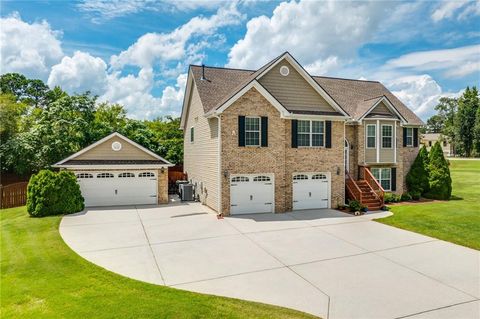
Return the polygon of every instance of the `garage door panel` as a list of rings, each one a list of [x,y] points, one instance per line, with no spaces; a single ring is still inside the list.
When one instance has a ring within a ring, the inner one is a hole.
[[[266,174],[260,174],[258,175],[242,175],[232,176],[230,185],[231,199],[231,207],[230,212],[232,215],[239,214],[247,214],[273,212],[273,191],[274,187],[273,176]]]
[[[327,208],[329,207],[330,190],[330,178],[328,173],[295,173],[293,176],[293,209],[296,210],[304,209]]]
[[[76,176],[83,196],[85,199],[85,206],[110,206],[121,205],[144,204],[157,204],[157,182],[156,175],[152,172],[140,175],[135,172],[121,171],[108,172],[77,172]],[[84,175],[89,173],[93,178]]]

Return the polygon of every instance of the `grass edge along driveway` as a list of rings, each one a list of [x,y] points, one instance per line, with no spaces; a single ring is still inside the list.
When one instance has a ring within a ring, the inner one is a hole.
[[[28,218],[25,207],[0,210],[1,224],[1,318],[177,318],[317,318],[311,315],[288,309],[269,305],[222,297],[200,294],[141,282],[112,273],[85,260],[74,252],[63,242],[58,231],[61,216],[41,218]]]
[[[452,200],[413,205],[407,205],[392,206],[391,209],[393,215],[389,217],[376,220],[378,222],[415,232],[475,249],[480,250],[480,160],[460,160],[450,159],[450,169],[452,180]]]

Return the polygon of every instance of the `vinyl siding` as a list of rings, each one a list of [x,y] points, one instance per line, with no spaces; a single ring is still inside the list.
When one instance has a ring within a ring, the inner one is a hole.
[[[208,119],[204,117],[204,111],[200,99],[196,85],[193,84],[185,125],[184,134],[184,172],[187,173],[189,180],[196,184],[196,192],[200,197],[201,202],[214,210],[218,210],[218,169],[219,165],[218,160],[218,119]],[[191,127],[194,127],[194,143],[191,142]]]
[[[381,102],[369,113],[374,114],[386,114],[391,116],[395,116],[396,117],[394,113],[392,113],[388,107],[382,102]]]
[[[395,158],[394,153],[399,146],[398,144],[398,135],[396,148],[393,142],[395,137],[394,133],[396,125],[396,121],[390,121],[380,120],[376,130],[377,134],[377,139],[376,148],[366,148],[366,140],[365,143],[365,163],[391,163],[395,162]],[[382,148],[382,140],[381,135],[382,129],[382,125],[392,125],[392,148],[388,149],[386,148]],[[365,130],[365,139],[366,137],[366,125],[371,124],[377,125],[377,120],[365,120],[363,126],[363,130]],[[379,159],[377,162],[377,148],[379,148]],[[398,129],[397,131],[397,136],[398,134]]]
[[[156,158],[133,145],[118,137],[115,136],[100,144],[88,151],[76,157],[75,160],[151,160]],[[117,151],[113,151],[111,146],[114,141],[119,141],[122,145],[121,150]]]
[[[328,103],[325,99],[318,94],[312,87],[292,65],[286,61],[283,61],[270,70],[270,71],[259,79],[260,84],[262,84],[283,106],[289,110],[319,111],[332,112],[336,112]],[[288,76],[282,76],[279,69],[283,66],[287,66],[290,71]]]

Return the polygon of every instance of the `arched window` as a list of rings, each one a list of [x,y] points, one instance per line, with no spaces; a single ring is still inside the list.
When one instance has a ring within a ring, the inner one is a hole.
[[[270,177],[266,176],[257,176],[255,177],[254,177],[253,181],[255,182],[270,181]]]
[[[312,176],[312,180],[322,180],[327,179],[327,176],[323,174],[316,174]]]
[[[76,174],[76,178],[82,179],[85,178],[93,178],[93,175],[89,173],[78,173],[80,174]]]
[[[110,173],[99,173],[98,175],[97,173],[97,178],[114,178],[114,175]]]
[[[122,178],[131,178],[136,176],[133,173],[129,172],[124,172],[117,175],[119,176],[117,177]]]
[[[249,178],[244,176],[236,176],[238,177],[233,177],[231,181],[234,182],[249,182]]]
[[[139,177],[153,177],[155,176],[154,173],[150,172],[141,172],[143,173],[139,173],[138,176]]]
[[[293,178],[293,180],[307,180],[308,178],[308,176],[304,174],[298,174],[300,175],[295,175]]]

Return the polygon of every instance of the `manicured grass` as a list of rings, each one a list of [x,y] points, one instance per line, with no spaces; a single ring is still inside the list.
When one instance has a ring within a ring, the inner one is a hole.
[[[273,306],[239,300],[194,293],[144,283],[123,277],[107,271],[90,263],[74,253],[62,240],[57,229],[61,217],[29,218],[24,207],[0,211],[1,221],[1,318],[8,318],[194,318],[313,318],[313,316],[291,310]]]
[[[420,233],[433,237],[476,249],[480,251],[480,160],[450,160],[450,170],[453,183],[452,200],[443,202],[434,202],[426,204],[393,206],[392,211],[395,215],[376,221],[386,224]]]

